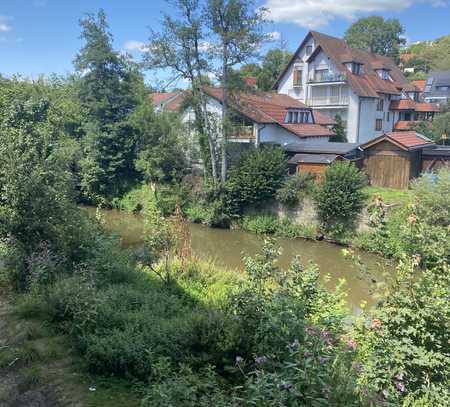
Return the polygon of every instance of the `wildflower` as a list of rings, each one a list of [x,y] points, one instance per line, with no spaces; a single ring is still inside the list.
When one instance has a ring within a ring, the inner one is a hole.
[[[328,362],[329,358],[325,357],[319,357],[319,359],[318,359],[320,364],[322,364],[322,365]]]
[[[239,364],[243,362],[243,358],[240,356],[236,356],[235,360],[236,364]]]
[[[312,353],[309,351],[305,351],[304,354],[305,358],[306,357],[312,356]]]
[[[421,256],[418,254],[417,254],[413,256],[413,261],[412,259],[413,266],[417,266],[419,265],[421,260]]]
[[[384,389],[382,392],[383,395],[385,399],[388,399],[389,395],[389,393],[387,389]]]
[[[398,381],[403,381],[404,375],[404,373],[403,372],[399,372],[395,377]]]
[[[371,324],[371,329],[374,329],[375,330],[380,328],[382,324],[381,320],[377,319],[374,319]]]
[[[256,357],[255,360],[256,364],[261,364],[266,362],[267,360],[268,359],[264,356],[258,356],[260,357]]]
[[[403,383],[402,382],[398,382],[396,383],[396,387],[401,393],[405,392],[405,387]]]
[[[407,219],[409,223],[415,223],[417,221],[417,217],[413,212]]]
[[[291,383],[285,382],[283,380],[279,386],[282,390],[291,391],[293,389],[293,385]]]

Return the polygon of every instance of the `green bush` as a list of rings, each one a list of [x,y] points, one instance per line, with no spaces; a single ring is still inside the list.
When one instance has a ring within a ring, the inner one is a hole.
[[[241,225],[244,230],[258,234],[273,234],[277,232],[278,226],[278,220],[276,217],[269,215],[262,215],[258,216],[244,216],[241,222]]]
[[[448,197],[450,193],[450,172],[444,168],[436,175],[425,174],[414,182],[411,189],[411,203],[405,202],[399,207],[392,210],[387,216],[383,215],[373,226],[373,229],[358,239],[357,244],[364,249],[379,252],[386,256],[402,259],[405,254],[420,258],[420,264],[424,267],[434,267],[450,261],[450,203]]]
[[[280,188],[276,191],[276,197],[277,201],[285,205],[292,206],[296,205],[302,202],[303,198],[312,191],[314,183],[314,176],[310,173],[306,173],[298,174],[287,177]]]
[[[249,205],[262,203],[266,200],[274,197],[276,192],[282,184],[287,172],[287,162],[283,152],[279,147],[269,146],[263,146],[255,150],[244,153],[238,166],[234,167],[230,170],[229,177],[226,187],[228,204],[235,209],[235,213],[241,213],[244,207]]]
[[[333,164],[327,168],[323,181],[317,188],[314,199],[319,219],[325,232],[336,238],[340,238],[345,234],[354,230],[360,214],[366,203],[366,196],[363,190],[367,183],[366,176],[360,171],[352,163],[341,161]]]

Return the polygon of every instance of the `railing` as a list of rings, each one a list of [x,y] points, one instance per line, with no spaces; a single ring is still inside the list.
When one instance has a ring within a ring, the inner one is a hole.
[[[348,96],[325,96],[323,97],[311,97],[308,102],[309,107],[310,106],[329,106],[344,105],[348,105],[349,101],[349,100]]]
[[[253,126],[234,126],[232,133],[230,137],[232,139],[254,139],[254,137]]]
[[[312,75],[310,75],[309,80],[310,83],[331,82],[343,82],[347,80],[347,78],[346,74],[342,73],[338,73],[330,72],[322,73],[312,72]]]

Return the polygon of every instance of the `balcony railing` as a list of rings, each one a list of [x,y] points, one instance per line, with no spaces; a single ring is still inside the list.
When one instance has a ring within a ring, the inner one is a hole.
[[[349,100],[348,96],[325,96],[321,97],[311,97],[309,100],[308,105],[311,106],[335,106],[348,105],[349,101]]]
[[[309,77],[309,83],[333,82],[344,82],[348,79],[347,78],[346,74],[342,73],[326,72],[327,73],[319,72],[312,72],[312,73]]]
[[[230,137],[232,139],[254,139],[254,137],[253,126],[234,126],[233,130]]]

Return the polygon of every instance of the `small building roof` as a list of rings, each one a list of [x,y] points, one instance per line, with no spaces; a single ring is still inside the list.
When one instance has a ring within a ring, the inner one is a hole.
[[[429,139],[423,135],[418,133],[414,131],[398,131],[386,133],[375,138],[360,146],[364,150],[369,148],[383,141],[388,141],[404,150],[409,151],[421,148],[427,147],[431,147],[434,145],[433,141]]]
[[[423,157],[424,156],[430,156],[449,157],[450,159],[450,146],[438,146],[438,147],[431,149],[427,149],[422,152]]]
[[[241,93],[231,96],[229,103],[231,108],[254,122],[262,124],[276,124],[301,138],[310,137],[328,137],[335,134],[332,130],[328,129],[324,123],[329,124],[334,124],[334,120],[325,117],[299,101],[287,95],[264,92],[256,92],[252,93]],[[310,112],[315,123],[285,123],[286,114],[292,109],[301,110]],[[223,99],[223,89],[219,88],[205,87],[204,90],[206,94],[222,103]]]
[[[426,80],[424,91],[424,96],[428,98],[439,97],[450,97],[450,70],[446,71],[436,71],[430,72]],[[445,90],[442,88],[448,88]]]
[[[321,142],[315,143],[309,142],[307,143],[290,143],[282,146],[283,149],[288,152],[299,153],[327,154],[345,155],[349,153],[358,148],[359,144],[357,143],[330,142]]]
[[[411,99],[401,99],[399,100],[395,100],[391,101],[390,106],[390,110],[399,110],[397,111],[406,110],[410,110],[418,112],[440,112],[439,106],[433,103],[417,102]]]
[[[176,91],[178,92],[154,93],[150,94],[150,97],[155,107],[156,106],[161,106],[162,110],[179,111],[186,97],[186,91]]]
[[[426,81],[424,80],[416,80],[411,82],[418,90],[419,92],[423,92],[424,90]]]
[[[299,154],[295,154],[288,162],[288,164],[296,164],[300,163],[311,164],[330,164],[338,158],[343,158],[336,154],[305,154],[301,153]]]

